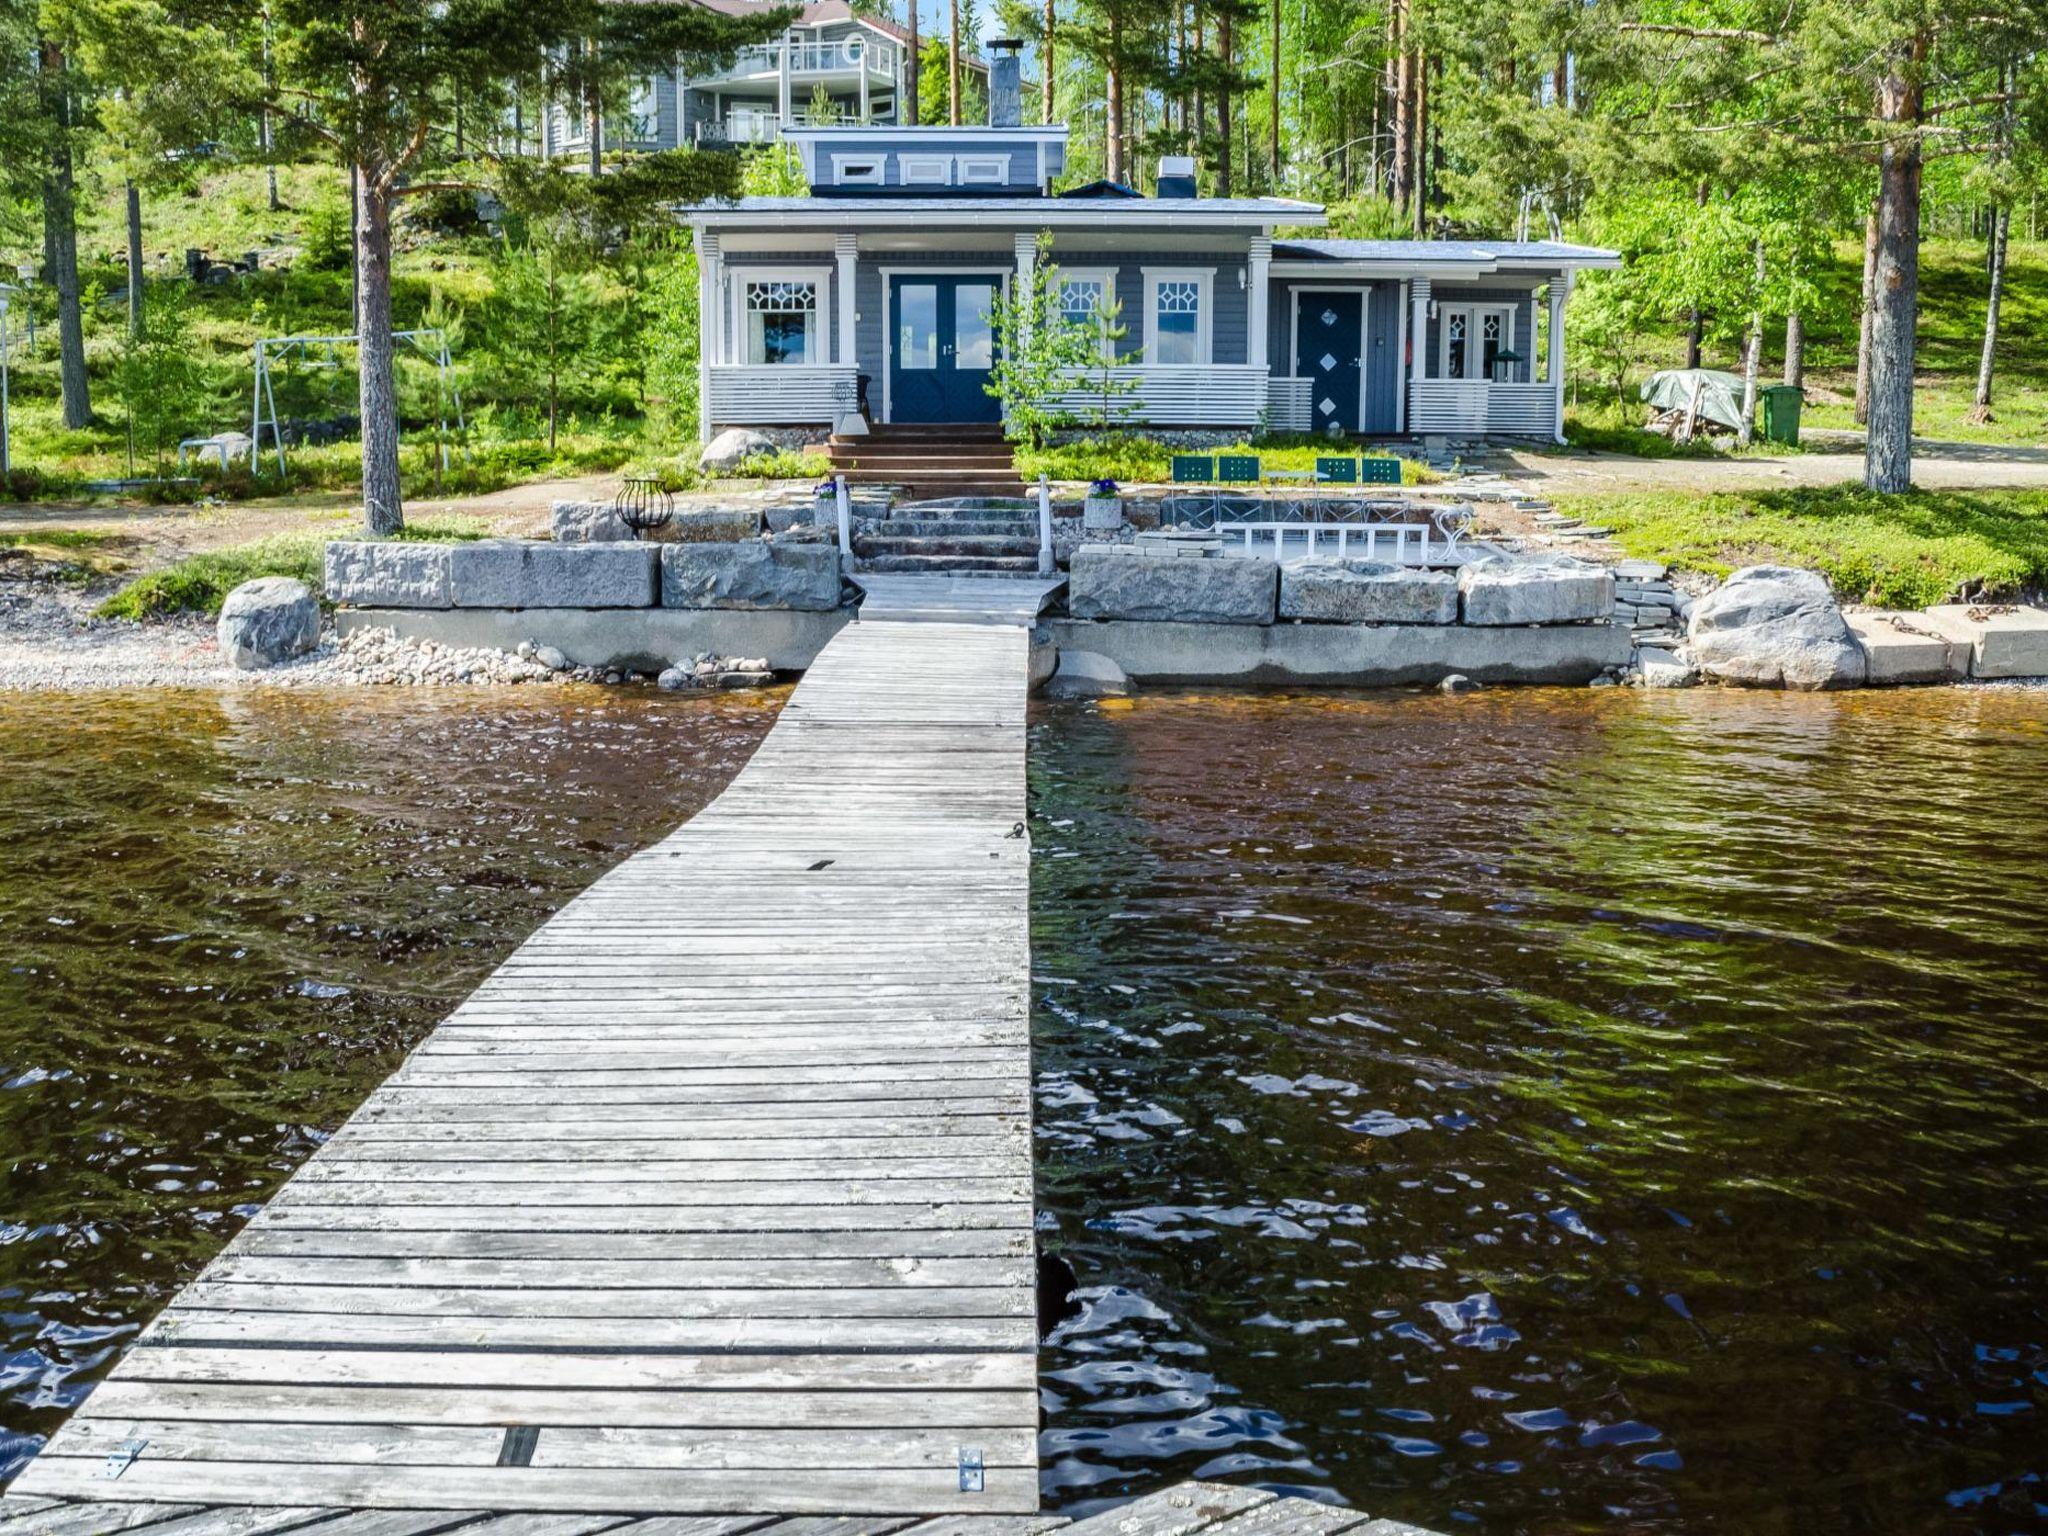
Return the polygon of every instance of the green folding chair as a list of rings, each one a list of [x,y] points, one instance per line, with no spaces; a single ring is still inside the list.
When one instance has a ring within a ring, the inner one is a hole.
[[[1261,480],[1261,459],[1256,455],[1223,454],[1217,457],[1217,482],[1227,485],[1257,485]]]
[[[1216,459],[1210,455],[1174,454],[1171,459],[1171,480],[1177,484],[1212,484],[1216,478]]]
[[[1318,456],[1315,461],[1315,481],[1320,484],[1351,485],[1358,483],[1359,468],[1357,460],[1351,457]]]
[[[1360,482],[1364,484],[1397,485],[1402,483],[1401,460],[1396,457],[1365,457],[1360,460]]]

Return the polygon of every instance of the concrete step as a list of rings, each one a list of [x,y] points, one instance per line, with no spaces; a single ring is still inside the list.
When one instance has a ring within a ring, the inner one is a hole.
[[[1037,571],[1036,556],[972,556],[917,554],[893,554],[861,558],[858,563],[861,569],[873,572],[902,573],[936,573],[1006,575],[1034,575]]]
[[[1037,537],[971,535],[906,537],[862,535],[855,539],[855,553],[862,555],[882,556],[886,555],[1017,556],[1030,555],[1035,561],[1038,545]]]
[[[1036,517],[1002,516],[998,515],[934,518],[892,515],[873,523],[871,530],[876,536],[891,538],[922,538],[997,537],[1028,538],[1036,544],[1038,526]]]
[[[1008,454],[968,455],[949,453],[941,455],[860,454],[832,455],[831,462],[838,469],[886,472],[919,471],[946,471],[968,473],[1006,475],[1016,479],[1014,463]]]

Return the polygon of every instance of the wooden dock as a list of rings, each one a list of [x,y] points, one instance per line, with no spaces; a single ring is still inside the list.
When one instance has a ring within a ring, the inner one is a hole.
[[[750,762],[711,807],[566,905],[430,1036],[151,1326],[0,1501],[3,1536],[1016,1536],[1066,1528],[1069,1536],[1425,1536],[1391,1521],[1247,1488],[1186,1485],[1076,1524],[1038,1511],[1035,1254],[1030,1128],[1025,710],[1028,632],[1045,584],[887,590],[825,649]]]
[[[450,1016],[157,1319],[15,1484],[18,1493],[156,1503],[275,1503],[350,1509],[877,1514],[1031,1512],[1038,1502],[1035,1284],[1027,1020],[1029,858],[1024,785],[1027,630],[1015,625],[866,623],[851,625],[819,658],[750,762],[711,807],[570,902]]]

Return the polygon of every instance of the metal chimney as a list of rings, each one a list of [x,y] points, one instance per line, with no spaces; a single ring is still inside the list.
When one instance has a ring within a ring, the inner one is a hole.
[[[1016,38],[991,39],[986,46],[989,61],[988,110],[988,125],[993,128],[1013,128],[1021,126],[1021,41]]]

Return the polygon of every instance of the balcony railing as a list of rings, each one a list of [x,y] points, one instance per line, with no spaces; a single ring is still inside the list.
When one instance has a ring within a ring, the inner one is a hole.
[[[719,78],[731,79],[781,74],[785,50],[789,58],[789,70],[794,75],[857,74],[864,66],[873,77],[893,80],[899,60],[898,46],[892,41],[877,39],[869,41],[849,40],[834,42],[780,42],[752,45],[738,51],[731,67]]]

